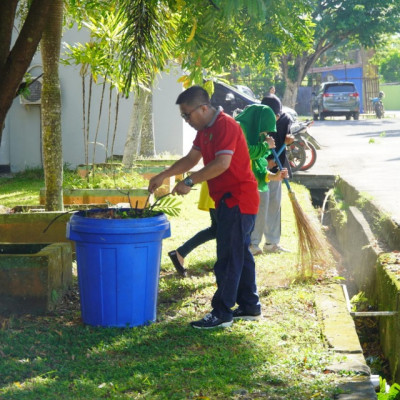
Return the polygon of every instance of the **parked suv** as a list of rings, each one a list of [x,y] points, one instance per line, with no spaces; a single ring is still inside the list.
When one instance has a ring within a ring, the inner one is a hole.
[[[359,120],[360,106],[360,97],[353,82],[348,82],[337,81],[333,82],[328,82],[322,83],[317,94],[313,93],[312,106],[313,120],[324,120],[326,116],[345,116],[348,121],[352,116],[355,120]]]

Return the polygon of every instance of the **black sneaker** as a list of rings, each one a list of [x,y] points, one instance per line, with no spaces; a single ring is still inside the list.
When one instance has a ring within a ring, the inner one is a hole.
[[[233,319],[236,320],[256,320],[260,319],[261,315],[261,311],[259,311],[254,313],[250,313],[244,312],[239,306],[237,309],[233,310]]]
[[[233,321],[225,321],[215,316],[211,313],[207,313],[203,319],[196,321],[190,323],[193,328],[200,329],[204,329],[223,328],[228,327],[232,325]]]

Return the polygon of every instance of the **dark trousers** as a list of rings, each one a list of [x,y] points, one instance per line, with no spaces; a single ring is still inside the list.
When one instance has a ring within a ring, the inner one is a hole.
[[[255,265],[254,259],[249,250],[250,237],[254,224],[256,215],[242,214],[238,206],[229,208],[222,199],[217,210],[217,261],[214,266],[217,284],[217,290],[214,295],[212,300],[213,314],[222,319],[227,321],[232,320],[232,308],[236,303],[246,312],[258,312],[261,308],[256,286]]]
[[[210,209],[209,212],[211,220],[211,226],[199,232],[177,249],[178,253],[184,258],[194,249],[200,245],[208,241],[216,238],[217,227],[216,214],[216,209]]]

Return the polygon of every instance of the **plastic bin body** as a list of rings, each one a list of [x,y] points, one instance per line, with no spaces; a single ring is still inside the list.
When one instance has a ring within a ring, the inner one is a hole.
[[[164,214],[149,218],[125,219],[99,219],[86,217],[85,212],[81,211],[73,215],[67,225],[67,238],[76,242],[76,249],[82,318],[84,323],[95,326],[118,327],[130,327],[149,324],[155,322],[162,243],[162,239],[170,236],[170,225]]]

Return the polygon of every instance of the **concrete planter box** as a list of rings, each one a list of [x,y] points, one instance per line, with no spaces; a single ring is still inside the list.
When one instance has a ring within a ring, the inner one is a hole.
[[[142,208],[144,207],[149,194],[147,189],[141,189],[68,189],[64,189],[63,194],[63,199],[64,205],[83,204],[102,204],[109,203],[113,204],[124,203],[129,203],[134,207]],[[45,204],[45,188],[40,189],[40,204]],[[127,194],[129,191],[129,197]]]
[[[167,166],[163,165],[164,166],[159,166],[153,165],[155,166],[143,166],[135,168],[136,171],[146,179],[149,180],[156,175],[165,170]],[[158,197],[165,195],[171,192],[175,185],[177,179],[183,179],[182,174],[178,176],[173,176],[164,180],[162,185],[155,192],[155,196]]]
[[[70,214],[58,211],[54,212],[49,212],[18,212],[11,214],[0,214],[1,241],[9,243],[44,243],[65,242],[72,243],[66,237],[66,225],[70,218]],[[44,231],[50,224],[52,225],[44,232]]]
[[[0,314],[44,313],[53,309],[64,293],[72,285],[72,267],[71,246],[66,243],[39,244],[31,243],[23,243],[19,244],[0,244]]]
[[[176,159],[172,160],[149,159],[147,160],[138,160],[136,163],[135,170],[142,174],[143,173],[138,171],[144,171],[143,174],[146,173],[146,170],[151,173],[152,171],[158,173],[164,170],[173,164],[177,161]],[[175,176],[176,181],[177,180],[182,180],[183,178],[183,174],[180,174]]]

